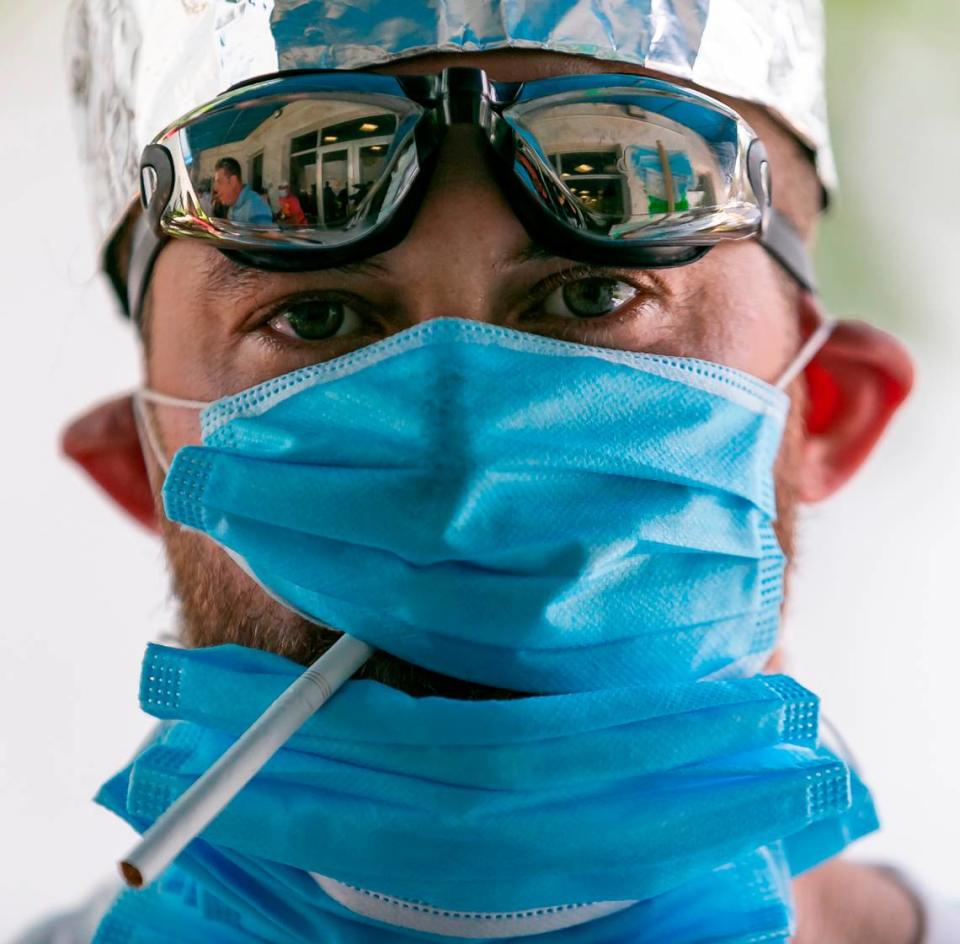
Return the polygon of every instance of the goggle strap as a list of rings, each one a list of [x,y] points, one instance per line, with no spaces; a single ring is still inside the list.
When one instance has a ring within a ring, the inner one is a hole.
[[[154,143],[145,147],[140,164],[140,211],[133,229],[127,284],[127,313],[139,324],[141,320],[144,297],[156,258],[169,237],[164,234],[161,221],[175,189],[176,173],[171,154],[164,145]]]
[[[765,249],[800,285],[803,289],[813,294],[817,292],[816,280],[812,261],[801,236],[786,216],[772,206],[767,208],[763,229],[760,235],[760,243]]]

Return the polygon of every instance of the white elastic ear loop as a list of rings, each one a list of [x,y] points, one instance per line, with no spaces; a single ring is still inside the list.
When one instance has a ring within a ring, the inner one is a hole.
[[[201,411],[211,404],[206,401],[183,399],[160,393],[149,388],[143,387],[133,393],[134,413],[142,446],[144,442],[165,474],[169,472],[170,464],[160,441],[152,416],[145,406],[147,402],[165,406]]]
[[[819,352],[833,333],[836,326],[836,321],[828,318],[821,323],[800,349],[795,357],[785,369],[774,387],[784,391],[801,373]]]

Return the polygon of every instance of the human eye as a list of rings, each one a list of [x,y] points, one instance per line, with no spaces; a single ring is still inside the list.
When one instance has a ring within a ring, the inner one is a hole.
[[[360,329],[362,318],[360,311],[346,299],[334,296],[320,296],[303,297],[287,300],[275,306],[266,325],[275,333],[295,341],[312,342],[328,340],[355,333]]]
[[[644,294],[641,289],[613,276],[568,274],[561,273],[556,284],[543,299],[540,311],[546,315],[559,318],[585,320],[602,318],[620,311]]]

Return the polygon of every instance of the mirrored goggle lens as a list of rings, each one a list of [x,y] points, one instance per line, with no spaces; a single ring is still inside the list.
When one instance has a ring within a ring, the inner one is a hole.
[[[208,236],[235,247],[315,249],[340,246],[357,240],[389,219],[419,172],[413,131],[423,113],[420,107],[402,97],[337,93],[263,98],[218,108],[195,117],[168,134],[162,141],[173,157],[178,185],[161,222],[168,235]]]
[[[595,89],[588,93],[563,94],[522,102],[506,110],[504,116],[513,128],[515,139],[514,171],[532,197],[551,213],[579,232],[618,242],[708,245],[736,234],[747,235],[757,230],[762,216],[758,201],[746,178],[745,151],[754,136],[734,115],[700,101],[666,94],[625,89]]]

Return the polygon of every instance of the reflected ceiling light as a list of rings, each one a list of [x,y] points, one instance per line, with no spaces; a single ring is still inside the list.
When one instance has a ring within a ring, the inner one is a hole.
[[[369,122],[365,122],[360,125],[359,130],[363,132],[372,132],[377,130],[379,126],[376,124]]]
[[[335,142],[338,140],[338,136],[334,135],[325,135],[323,138],[324,142]]]
[[[579,173],[588,173],[594,170],[593,166],[585,163],[582,163],[574,167],[574,170]]]
[[[370,149],[372,151],[378,152],[384,149],[382,145],[377,145],[375,146],[371,146]]]

